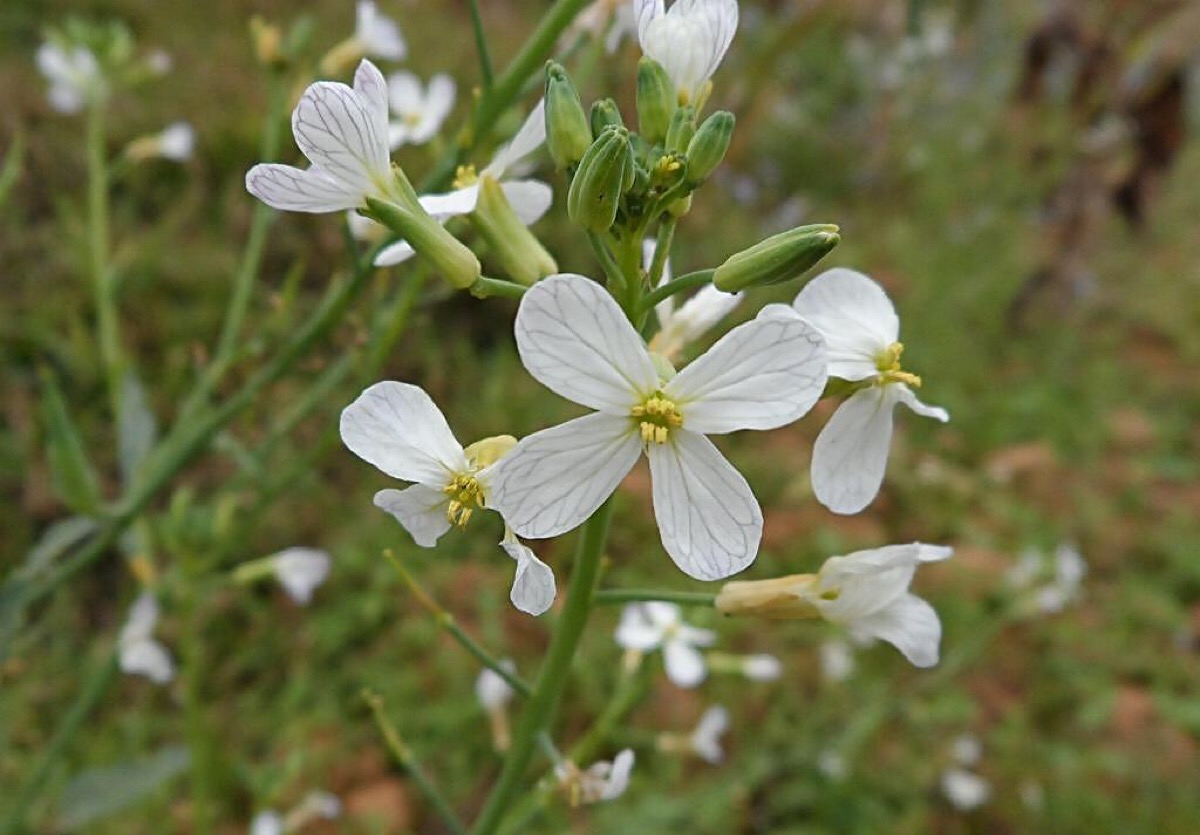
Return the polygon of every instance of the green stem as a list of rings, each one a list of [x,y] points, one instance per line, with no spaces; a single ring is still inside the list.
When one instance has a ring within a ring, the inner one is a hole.
[[[616,296],[624,292],[626,281],[625,275],[606,244],[598,234],[588,231],[587,236],[594,253],[601,264],[604,274],[612,287],[610,291]]]
[[[16,800],[0,830],[0,835],[13,835],[26,831],[23,824],[31,806],[38,796],[54,766],[64,753],[67,745],[90,715],[115,677],[117,672],[116,655],[113,651],[105,659],[102,664],[91,673],[78,697],[65,716],[49,742],[41,752],[40,759],[22,785],[16,796]]]
[[[493,835],[500,825],[518,789],[532,756],[538,738],[551,724],[565,685],[565,681],[592,607],[592,599],[599,574],[611,516],[612,498],[604,502],[592,517],[584,524],[566,597],[566,601],[532,695],[524,708],[500,775],[471,831],[472,835]]]
[[[190,761],[191,793],[191,831],[204,835],[210,835],[215,831],[216,813],[214,802],[212,734],[207,726],[204,710],[203,683],[207,667],[205,656],[202,606],[198,593],[202,572],[197,555],[184,555],[185,568],[189,576],[188,591],[186,595],[187,629],[182,664],[184,716]]]
[[[657,288],[662,278],[671,247],[677,222],[676,218],[669,216],[660,224],[657,236],[655,252],[650,268],[647,280],[648,288]]]
[[[100,356],[114,423],[120,419],[120,397],[123,366],[115,285],[108,261],[109,247],[109,203],[104,102],[93,103],[88,112],[86,145],[88,164],[88,257],[96,310]]]
[[[501,664],[497,658],[485,649],[471,636],[460,627],[452,616],[447,613],[439,619],[439,625],[484,666],[493,671],[503,679],[520,695],[525,698],[530,698],[533,694],[533,690],[527,682]]]
[[[690,592],[650,589],[606,589],[597,591],[593,601],[598,605],[609,605],[651,601],[665,601],[687,606],[713,607],[717,595],[704,592]]]
[[[643,296],[640,301],[640,310],[644,312],[650,310],[655,305],[667,298],[687,290],[702,287],[711,283],[715,269],[706,269],[686,274],[655,288]]]
[[[469,7],[484,91],[489,90],[493,84],[493,71],[487,43],[485,31],[478,0],[469,0]]]
[[[481,276],[470,288],[471,294],[479,299],[497,296],[520,300],[528,288],[524,285],[501,279],[495,279]]]

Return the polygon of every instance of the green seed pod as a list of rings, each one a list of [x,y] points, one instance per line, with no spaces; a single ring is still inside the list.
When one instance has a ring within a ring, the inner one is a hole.
[[[558,64],[552,61],[546,65],[545,112],[548,148],[557,168],[562,169],[579,163],[592,141],[592,136],[587,117],[584,112],[578,94],[564,69]]]
[[[680,153],[685,153],[696,131],[696,117],[694,108],[685,105],[678,108],[673,115],[666,137],[665,146],[668,151],[674,151]]]
[[[363,214],[383,224],[407,240],[420,256],[430,261],[439,272],[457,289],[468,289],[481,275],[481,266],[474,253],[457,239],[418,205],[409,210],[396,204],[368,197]]]
[[[718,111],[709,116],[700,126],[689,143],[687,149],[688,170],[687,175],[689,183],[699,184],[706,180],[722,161],[730,145],[735,122],[734,115],[726,111]]]
[[[593,103],[590,115],[590,124],[593,136],[598,139],[606,127],[624,127],[624,123],[619,110],[614,100],[610,98],[606,98]]]
[[[665,70],[659,63],[648,57],[644,57],[639,60],[637,79],[637,107],[639,132],[651,144],[663,143],[670,126],[672,117],[677,109],[677,97],[674,87]]]
[[[606,128],[584,155],[571,183],[568,195],[568,213],[573,222],[591,231],[605,231],[613,226],[622,194],[632,186],[635,174],[633,157],[627,129],[619,127]]]
[[[726,292],[736,292],[752,286],[764,286],[779,283],[796,277],[813,266],[840,242],[838,226],[826,224],[816,224],[796,228],[770,237],[751,247],[730,257],[714,272],[713,285]]]

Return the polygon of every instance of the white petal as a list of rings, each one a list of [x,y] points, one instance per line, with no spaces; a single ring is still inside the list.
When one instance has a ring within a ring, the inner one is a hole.
[[[624,478],[640,455],[641,442],[630,419],[595,413],[527,436],[492,469],[488,505],[499,512],[518,536],[538,539],[552,537],[573,529],[589,518]]]
[[[683,430],[675,430],[668,443],[646,445],[652,476],[653,503],[663,546],[676,565],[689,576],[704,580],[722,579],[743,570],[755,559],[762,532],[762,514],[758,503],[744,478],[703,435]]]
[[[673,640],[667,642],[663,647],[665,669],[668,677],[673,683],[682,688],[692,688],[697,686],[706,678],[707,670],[703,656],[696,648],[685,642]]]
[[[949,415],[947,411],[940,407],[929,406],[920,401],[907,385],[900,383],[894,385],[894,396],[896,401],[905,405],[920,416],[932,418],[944,423],[949,421]]]
[[[545,108],[544,99],[540,99],[509,144],[499,149],[493,159],[482,173],[490,175],[497,179],[501,179],[508,168],[540,147],[546,141]]]
[[[536,557],[532,550],[527,546],[514,539],[507,539],[499,544],[517,564],[516,572],[510,595],[511,601],[516,608],[531,615],[537,616],[548,610],[553,603],[556,595],[555,579],[551,568]]]
[[[273,811],[264,811],[255,816],[251,823],[250,835],[284,835],[285,830],[283,818],[277,813]]]
[[[155,640],[148,638],[141,640],[121,644],[118,649],[118,663],[121,670],[127,674],[144,676],[158,684],[165,684],[174,677],[174,667],[170,654],[162,644]]]
[[[876,362],[878,355],[899,340],[899,320],[892,303],[881,286],[862,273],[843,268],[835,268],[822,273],[804,287],[793,303],[794,308],[823,335],[829,354],[829,375],[848,380],[868,379],[878,373]]]
[[[694,100],[703,85],[713,74],[723,58],[736,31],[738,20],[738,6],[736,0],[677,0],[665,14],[647,15],[645,9],[639,10],[639,37],[644,53],[661,64],[677,88]]]
[[[352,452],[394,478],[423,484],[441,489],[455,473],[468,472],[469,466],[464,451],[449,428],[443,415],[426,392],[416,386],[392,381],[384,381],[371,386],[341,412],[340,429],[342,440]]]
[[[277,578],[289,596],[296,602],[302,605],[308,604],[311,600],[313,593],[327,578],[330,570],[331,561],[329,553],[317,549],[301,547],[292,547],[278,553],[272,558]]]
[[[406,56],[407,48],[398,26],[394,21],[378,13],[375,3],[370,0],[359,0],[356,9],[356,37],[361,43],[368,54],[385,60],[401,60]]]
[[[645,32],[651,21],[664,15],[664,0],[633,0],[633,5],[639,40],[644,43]]]
[[[452,111],[456,98],[456,83],[452,77],[444,73],[440,73],[433,76],[428,85],[425,104],[427,118],[436,125],[435,133]]]
[[[743,293],[727,293],[710,285],[701,289],[682,304],[672,318],[671,324],[678,328],[680,336],[685,343],[696,340],[718,322],[734,310],[744,297]]]
[[[512,209],[520,220],[527,226],[531,225],[541,218],[549,209],[553,201],[553,193],[550,186],[542,182],[534,180],[516,180],[502,183],[501,188]]]
[[[655,312],[662,330],[666,330],[670,325],[675,306],[675,298],[670,296],[655,305]],[[652,238],[645,238],[642,244],[642,268],[649,273],[657,250],[657,241]],[[669,257],[664,262],[662,274],[658,287],[671,281],[671,269]]]
[[[943,773],[941,783],[942,791],[953,806],[962,811],[970,811],[977,808],[987,802],[991,795],[991,787],[987,780],[980,776],[960,768],[950,768]]]
[[[912,594],[907,594],[888,607],[867,618],[856,621],[852,626],[854,633],[882,639],[894,645],[915,667],[929,667],[938,663],[941,624],[935,610],[927,602]]]
[[[128,616],[119,636],[119,642],[135,642],[150,638],[160,615],[160,611],[157,600],[153,592],[143,591],[135,600],[130,608]]]
[[[510,702],[516,693],[506,679],[492,669],[485,667],[480,673],[476,680],[475,689],[477,699],[485,710],[492,711],[502,708]],[[504,659],[499,662],[501,667],[513,674],[516,670],[514,662],[510,659]]]
[[[635,763],[635,755],[631,749],[623,749],[614,759],[611,765],[606,784],[599,799],[605,801],[615,799],[622,795],[627,789],[630,779],[632,769]]]
[[[447,496],[442,490],[421,484],[415,484],[402,490],[385,489],[375,493],[374,505],[393,515],[411,536],[417,545],[428,548],[434,546],[439,538],[452,527],[447,514]]]
[[[891,387],[870,386],[855,393],[840,406],[820,433],[814,446],[811,470],[812,485],[816,498],[831,511],[841,514],[854,514],[865,508],[878,493],[885,473],[892,432],[893,401],[884,390]]]
[[[354,90],[339,82],[318,81],[308,87],[293,113],[292,126],[298,146],[314,165],[330,176],[363,194],[374,193],[376,178],[391,176],[387,128],[386,83],[373,65],[363,60],[356,74]]]
[[[808,411],[821,395],[826,381],[826,357],[823,343],[817,331],[801,319],[763,318],[745,323],[732,330],[664,386],[664,392],[681,407],[685,429],[706,434],[726,433],[742,429],[770,429],[793,422]]]
[[[715,705],[705,711],[692,734],[691,741],[693,749],[701,758],[712,764],[717,764],[721,762],[724,756],[720,743],[720,738],[728,729],[730,722],[729,713],[723,706]]]
[[[86,98],[83,92],[76,87],[65,84],[53,84],[48,91],[47,96],[49,102],[53,109],[64,114],[71,114],[80,112],[86,104]]]
[[[410,71],[405,70],[390,74],[387,78],[387,84],[389,104],[392,112],[401,117],[424,110],[425,92],[422,84],[416,74]]]
[[[646,604],[636,603],[625,606],[614,637],[618,645],[625,649],[646,652],[656,649],[663,643],[665,632],[661,625],[654,620]]]
[[[478,200],[479,188],[477,184],[447,193],[441,194],[424,195],[419,198],[419,203],[431,216],[443,220],[450,217],[465,215],[474,211]]]
[[[541,281],[524,294],[516,318],[516,339],[522,362],[533,377],[558,394],[577,403],[628,419],[632,408],[658,388],[658,378],[653,363],[642,340],[610,294],[598,284],[581,275],[559,274]]]
[[[374,267],[385,267],[397,265],[411,259],[416,253],[415,249],[406,241],[400,240],[381,249],[374,260]]]
[[[246,190],[271,207],[279,210],[318,213],[333,212],[356,208],[364,203],[364,193],[358,189],[334,179],[318,168],[303,170],[292,166],[277,164],[257,164],[246,173]]]

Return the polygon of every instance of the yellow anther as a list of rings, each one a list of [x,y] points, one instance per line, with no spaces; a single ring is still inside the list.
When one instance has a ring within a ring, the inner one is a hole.
[[[631,410],[631,416],[637,420],[641,437],[644,442],[662,444],[668,440],[671,429],[680,428],[683,424],[683,416],[674,402],[657,393]]]
[[[833,588],[822,591],[819,595],[820,599],[827,601],[836,601],[840,596],[840,589],[836,588]]]
[[[683,165],[679,158],[668,156],[663,156],[657,164],[657,170],[660,175],[668,175],[679,170]]]
[[[443,488],[443,492],[449,496],[450,500],[447,506],[447,518],[450,523],[461,527],[466,525],[472,515],[474,508],[482,506],[484,500],[482,488],[476,478],[470,475],[457,475]]]
[[[876,378],[877,384],[884,385],[895,383],[902,383],[917,389],[921,385],[921,378],[914,374],[902,370],[901,359],[905,346],[899,342],[894,342],[876,357],[876,366],[880,373]]]
[[[457,168],[455,179],[452,184],[454,189],[461,189],[476,184],[478,180],[478,176],[474,165],[462,165]]]
[[[880,384],[897,383],[902,383],[914,388],[919,388],[923,382],[918,375],[899,370],[890,370],[880,374],[878,378]]]

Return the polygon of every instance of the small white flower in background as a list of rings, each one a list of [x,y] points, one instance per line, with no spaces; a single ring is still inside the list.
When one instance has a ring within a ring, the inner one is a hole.
[[[826,680],[832,682],[842,682],[851,676],[856,665],[852,649],[849,643],[843,640],[828,640],[819,645],[818,651],[821,672]]]
[[[624,608],[615,636],[617,643],[625,649],[645,653],[661,648],[668,678],[679,687],[694,688],[706,678],[707,670],[703,655],[698,648],[711,646],[716,641],[716,634],[711,630],[694,627],[683,621],[681,608],[675,604],[659,601],[630,604]]]
[[[477,678],[475,685],[476,697],[489,717],[495,750],[503,752],[508,749],[510,742],[510,735],[506,708],[516,694],[511,686],[501,675],[489,668],[484,668]],[[504,659],[499,663],[509,672],[515,672],[515,665],[511,659]]]
[[[727,293],[707,284],[677,308],[675,298],[671,296],[654,306],[660,328],[650,342],[650,350],[671,359],[679,356],[688,344],[695,341],[733,310],[742,300],[744,293]],[[649,271],[655,253],[656,243],[649,239],[643,242],[643,267]],[[672,276],[669,260],[665,264],[659,286],[670,281]]]
[[[958,767],[948,768],[942,775],[941,786],[944,795],[953,806],[961,811],[971,811],[983,805],[991,798],[991,784],[982,777]]]
[[[724,753],[720,743],[721,738],[729,728],[730,718],[727,709],[716,704],[705,711],[689,739],[691,750],[702,759],[711,764],[719,764],[724,758]]]
[[[960,765],[967,767],[977,765],[982,757],[982,745],[979,739],[972,734],[961,734],[953,740],[951,748],[952,757]]]
[[[105,82],[94,54],[84,46],[65,48],[54,42],[45,42],[38,48],[35,60],[40,71],[50,84],[47,100],[55,110],[67,114],[77,113],[93,100],[105,93]]]
[[[375,2],[371,0],[359,0],[356,6],[356,23],[354,39],[359,45],[363,54],[383,60],[401,61],[407,54],[407,47],[396,22],[379,13]]]
[[[146,66],[156,75],[165,75],[172,69],[173,61],[171,55],[164,50],[160,49],[154,49],[147,53],[145,60]]]
[[[848,772],[845,760],[841,753],[832,749],[828,749],[819,753],[816,761],[817,769],[829,779],[837,781],[844,779]]]
[[[284,835],[284,822],[282,817],[276,812],[268,810],[259,813],[251,820],[250,835]]]
[[[560,48],[567,49],[582,34],[586,33],[594,37],[603,37],[607,54],[613,54],[619,47],[623,38],[635,36],[637,31],[633,5],[627,0],[595,0],[577,16],[560,41]]]
[[[258,163],[246,174],[246,189],[274,209],[313,213],[335,212],[364,206],[367,196],[386,199],[394,186],[388,139],[388,106],[386,81],[374,65],[364,59],[355,74],[353,88],[339,82],[319,81],[307,87],[293,113],[292,126],[297,145],[312,164],[307,170],[275,163]]]
[[[643,53],[660,64],[676,87],[681,104],[692,104],[699,109],[707,98],[711,78],[720,64],[737,29],[739,10],[737,0],[675,0],[668,11],[663,0],[634,0],[634,13],[637,23],[638,36]]]
[[[749,679],[753,681],[765,682],[778,680],[782,674],[783,668],[782,664],[778,658],[769,654],[755,654],[744,657],[742,664],[742,672]]]
[[[477,508],[494,508],[490,501],[493,466],[515,442],[509,435],[486,439],[464,449],[456,439],[439,409],[426,392],[415,385],[386,381],[372,385],[341,413],[340,430],[342,440],[350,450],[391,477],[413,484],[404,490],[386,489],[375,493],[374,504],[394,516],[421,547],[431,547],[454,525],[464,526]],[[537,616],[549,609],[556,595],[553,572],[525,546],[507,528],[501,547],[518,564],[510,597],[516,608]]]
[[[315,820],[334,820],[340,816],[342,808],[341,800],[330,792],[314,791],[306,795],[302,801],[284,817],[271,809],[258,813],[251,822],[250,835],[281,835],[296,832]]]
[[[1052,558],[1035,549],[1026,549],[1007,573],[1006,582],[1017,591],[1029,592],[1032,605],[1045,614],[1055,614],[1064,610],[1067,605],[1077,600],[1081,594],[1083,580],[1087,572],[1087,563],[1075,546],[1063,543],[1056,548]]]
[[[330,570],[331,558],[327,551],[303,547],[291,547],[270,557],[276,577],[288,595],[298,604],[307,605],[311,600],[314,592],[327,578]]]
[[[195,133],[191,124],[185,121],[178,121],[171,124],[159,134],[159,149],[162,157],[178,162],[182,162],[191,158],[194,152],[195,144]]]
[[[561,761],[555,768],[555,773],[572,806],[588,804],[616,799],[624,793],[628,786],[632,769],[635,763],[635,755],[631,749],[624,749],[611,761],[600,761],[582,770],[569,761]]]
[[[516,318],[516,339],[523,364],[534,378],[561,396],[598,411],[528,436],[497,466],[492,485],[492,502],[519,536],[542,539],[565,533],[587,520],[614,491],[644,452],[650,463],[654,509],[663,546],[680,570],[697,579],[721,579],[744,569],[755,559],[762,532],[762,511],[747,482],[706,436],[740,430],[777,428],[797,420],[818,400],[825,383],[825,352],[819,333],[797,317],[786,321],[760,318],[734,328],[680,372],[665,380],[642,339],[608,292],[585,276],[566,274],[543,279],[524,294]]]
[[[405,144],[424,144],[437,134],[454,106],[456,95],[456,84],[448,74],[438,74],[433,76],[426,87],[413,72],[404,71],[390,75],[388,81],[391,112],[394,117],[389,126],[389,144],[393,149]]]
[[[835,513],[850,514],[864,509],[877,495],[884,476],[893,428],[893,408],[900,402],[918,414],[944,422],[950,419],[945,409],[924,405],[909,388],[920,385],[920,378],[900,369],[899,318],[890,300],[880,285],[861,273],[837,267],[818,276],[803,288],[792,307],[824,336],[829,354],[829,376],[866,385],[843,402],[819,435],[814,447],[811,470],[814,493],[820,502]]]
[[[144,676],[157,684],[166,684],[174,678],[174,665],[168,650],[152,636],[160,614],[157,599],[151,591],[144,591],[136,598],[118,638],[118,661],[120,669],[127,674]]]

